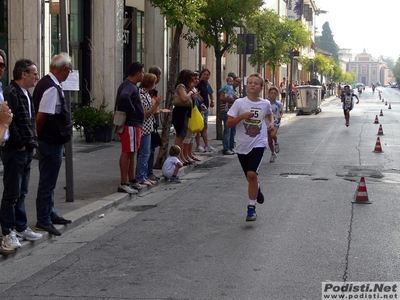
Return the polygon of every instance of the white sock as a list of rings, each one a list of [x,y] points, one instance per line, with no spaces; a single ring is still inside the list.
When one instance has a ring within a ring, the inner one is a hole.
[[[254,205],[255,207],[256,203],[256,200],[249,200],[249,205]]]

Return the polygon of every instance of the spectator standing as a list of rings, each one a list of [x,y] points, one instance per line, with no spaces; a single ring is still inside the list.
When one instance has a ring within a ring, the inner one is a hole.
[[[270,102],[258,97],[263,88],[264,80],[257,72],[248,77],[247,86],[247,97],[236,100],[228,112],[228,117],[227,126],[230,127],[237,125],[237,144],[236,151],[238,154],[238,158],[245,175],[248,182],[248,201],[246,221],[255,221],[257,216],[256,213],[256,201],[261,205],[264,201],[264,197],[261,191],[258,181],[258,173],[263,157],[264,151],[267,145],[267,130],[272,130],[274,125],[271,110]],[[266,122],[267,118],[269,122],[268,126]]]
[[[116,191],[132,194],[137,194],[139,189],[144,188],[136,181],[135,172],[135,155],[139,149],[142,135],[142,128],[145,116],[144,108],[138,90],[137,84],[142,81],[144,73],[144,65],[139,62],[132,62],[128,68],[128,77],[122,82],[117,91],[116,102],[115,108],[126,113],[126,119],[122,133],[119,133],[119,136],[121,144],[121,153],[119,161],[120,173],[120,183]]]
[[[235,153],[234,149],[235,145],[235,141],[236,127],[228,127],[226,124],[228,117],[227,113],[231,107],[235,100],[239,98],[238,93],[234,90],[242,83],[242,79],[232,72],[228,74],[234,78],[233,83],[234,94],[230,98],[224,92],[220,92],[220,99],[223,105],[221,107],[221,119],[223,122],[224,129],[223,132],[223,155],[234,155]]]
[[[287,93],[287,82],[285,77],[283,77],[283,81],[281,82],[279,86],[280,88],[281,98],[281,102],[284,107],[285,105],[285,101]]]
[[[9,138],[3,148],[1,157],[4,169],[4,173],[3,178],[4,188],[0,212],[0,221],[2,229],[3,238],[2,243],[6,248],[17,248],[22,247],[17,237],[24,240],[33,241],[40,239],[42,235],[34,232],[27,226],[27,218],[25,206],[25,199],[28,192],[31,164],[33,157],[33,150],[38,147],[38,143],[35,122],[35,112],[32,101],[32,97],[28,89],[34,87],[39,78],[36,65],[30,59],[21,59],[16,61],[13,73],[13,79],[4,91],[4,98],[9,104],[11,109],[15,114],[9,128]]]
[[[196,94],[193,90],[190,90],[193,79],[193,72],[189,70],[182,70],[179,74],[175,86],[175,93],[174,98],[176,99],[172,113],[172,123],[176,132],[175,145],[179,146],[180,149],[183,149],[183,141],[187,135],[188,129],[188,118],[190,117],[193,103],[192,96]],[[183,151],[180,151],[179,157],[183,164],[184,165],[189,165],[191,162],[187,161],[183,155]]]
[[[202,131],[196,135],[196,142],[197,148],[195,149],[201,152],[213,152],[217,150],[209,144],[207,131],[208,125],[209,107],[213,108],[215,106],[214,101],[213,94],[214,92],[210,84],[209,85],[210,71],[207,69],[203,69],[200,73],[200,83],[195,87],[199,90],[200,94],[204,101],[204,105],[206,106],[207,110],[202,111],[204,122],[204,127]],[[201,146],[200,137],[203,139],[204,146],[205,147]]]
[[[155,151],[156,146],[155,148],[152,144],[151,147],[150,156],[148,162],[147,178],[153,181],[159,181],[160,177],[156,176],[153,172],[154,163]],[[160,82],[161,78],[162,72],[161,68],[157,66],[152,66],[151,68],[150,66],[148,73],[151,73],[155,75],[157,79],[156,80],[155,85],[156,85]],[[158,108],[154,114],[153,112],[154,120],[155,118],[154,130],[157,130],[160,124],[160,112],[159,114],[160,108],[159,110],[160,106],[159,104]],[[156,100],[159,95],[158,96],[158,91],[155,86],[149,93],[152,99],[153,104],[155,104]]]
[[[33,100],[36,112],[36,128],[38,136],[39,146],[38,150],[39,162],[39,181],[36,200],[37,218],[36,229],[48,232],[59,237],[62,233],[54,227],[53,224],[67,225],[72,221],[59,216],[54,206],[54,193],[62,161],[64,144],[70,141],[72,136],[72,126],[70,112],[67,107],[65,102],[64,95],[61,85],[68,77],[72,70],[72,63],[70,58],[67,53],[60,53],[52,58],[50,65],[50,73],[42,78],[37,84],[33,94]]]
[[[155,118],[153,114],[155,113],[159,106],[161,101],[161,97],[154,97],[155,101],[153,105],[152,100],[149,91],[153,90],[157,79],[156,74],[148,73],[143,76],[139,90],[141,100],[144,108],[144,112],[145,116],[142,129],[142,135],[138,152],[136,174],[136,181],[140,184],[150,186],[154,184],[154,181],[147,179],[148,167],[148,163],[151,152],[151,134],[154,130],[155,126]]]
[[[187,133],[183,141],[183,148],[181,149],[183,157],[191,164],[195,163],[197,161],[201,161],[194,155],[193,150],[193,143],[197,133],[193,133],[189,130],[187,130]],[[200,112],[207,109],[203,103],[204,101],[198,92],[199,91],[195,88],[199,82],[199,73],[197,72],[193,72],[193,79],[191,83],[190,84],[190,89],[193,93],[192,98],[193,106],[196,105],[199,111]]]
[[[11,110],[8,106],[4,101],[2,86],[2,84],[0,81],[0,156],[1,154],[1,149],[4,145],[6,139],[5,139],[8,128],[12,120],[12,115]],[[6,67],[6,55],[4,51],[0,48],[0,79],[4,75],[4,71]],[[1,241],[0,246],[0,254],[4,255],[8,255],[14,253],[14,248],[5,247]]]

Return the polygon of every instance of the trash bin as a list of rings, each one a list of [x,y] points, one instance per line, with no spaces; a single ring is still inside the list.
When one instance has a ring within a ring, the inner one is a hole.
[[[296,91],[298,115],[306,114],[310,114],[314,113],[317,114],[322,111],[320,107],[321,103],[321,98],[322,86],[306,85],[304,86],[297,86]]]

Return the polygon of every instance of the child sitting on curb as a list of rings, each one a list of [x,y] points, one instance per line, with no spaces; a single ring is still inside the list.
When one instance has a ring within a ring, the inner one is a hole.
[[[177,145],[173,145],[172,147],[171,145],[169,152],[169,156],[165,161],[162,168],[162,172],[164,177],[169,180],[169,182],[179,183],[181,182],[178,176],[177,175],[179,171],[179,170],[183,165],[179,158],[180,152],[181,152],[181,148]]]

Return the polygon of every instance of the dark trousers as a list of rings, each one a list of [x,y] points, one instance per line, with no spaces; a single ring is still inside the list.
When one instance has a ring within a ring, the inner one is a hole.
[[[33,157],[33,150],[22,151],[14,150],[12,151],[3,151],[1,157],[4,168],[3,182],[4,186],[3,197],[1,202],[0,219],[3,236],[8,234],[14,229],[20,232],[24,231],[27,227],[27,219],[25,205],[25,197],[28,192],[31,164]]]
[[[51,220],[58,216],[54,206],[54,189],[55,189],[62,161],[64,145],[62,144],[52,144],[39,141],[39,174],[40,172],[36,203],[37,217],[37,221],[45,225],[51,225]]]

